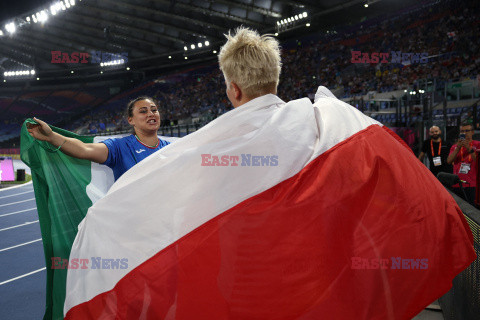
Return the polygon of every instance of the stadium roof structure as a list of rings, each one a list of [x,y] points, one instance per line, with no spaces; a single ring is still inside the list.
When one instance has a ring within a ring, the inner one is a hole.
[[[250,27],[262,33],[290,33],[300,34],[320,30],[328,25],[365,16],[364,4],[378,2],[377,0],[189,0],[53,0],[14,16],[0,22],[0,78],[16,80],[36,80],[36,78],[69,81],[76,78],[84,80],[89,77],[118,77],[119,73],[152,72],[158,73],[187,65],[216,59],[216,54],[225,39],[224,34],[241,25]],[[82,53],[89,53],[88,63],[81,63]],[[77,58],[72,53],[78,53]]]

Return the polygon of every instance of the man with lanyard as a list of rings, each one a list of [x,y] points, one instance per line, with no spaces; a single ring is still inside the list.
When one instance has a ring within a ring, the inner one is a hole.
[[[453,164],[453,173],[459,176],[462,181],[465,181],[463,185],[467,198],[466,200],[474,206],[477,170],[476,159],[477,156],[476,150],[480,150],[480,141],[476,141],[472,140],[474,130],[472,124],[463,123],[460,127],[460,136],[458,142],[451,147],[450,153],[447,159],[448,164]],[[460,189],[458,184],[453,187],[454,192],[458,194],[459,196],[464,197]]]
[[[435,177],[440,172],[452,173],[452,166],[446,162],[449,154],[450,148],[450,144],[442,140],[441,135],[442,132],[438,126],[432,126],[429,131],[430,139],[425,140],[423,144],[422,149],[418,157],[419,160],[423,162],[426,153],[430,164],[430,170]]]

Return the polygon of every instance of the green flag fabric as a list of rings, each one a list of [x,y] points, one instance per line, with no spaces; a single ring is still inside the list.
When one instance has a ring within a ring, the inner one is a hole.
[[[48,143],[34,139],[28,132],[26,125],[37,123],[32,119],[27,119],[22,126],[21,135],[21,158],[31,169],[45,256],[47,274],[46,293],[46,308],[43,320],[64,319],[63,310],[66,292],[66,283],[68,260],[73,242],[78,230],[78,226],[85,216],[89,208],[99,199],[103,197],[114,182],[113,172],[109,167],[86,160],[77,159],[64,154],[57,148]],[[119,138],[126,135],[96,136],[83,136],[52,126],[52,130],[65,136],[76,138],[86,143],[100,142],[109,138]],[[161,139],[173,142],[178,138],[160,136]]]
[[[44,320],[55,319],[63,319],[63,308],[65,296],[67,269],[58,261],[68,260],[72,244],[77,233],[78,224],[83,220],[92,202],[86,192],[87,185],[91,182],[91,161],[77,159],[64,154],[47,142],[39,141],[30,136],[26,127],[26,123],[36,123],[31,119],[27,119],[21,128],[21,158],[31,169],[45,256],[47,274],[46,295],[46,307]],[[68,131],[51,126],[54,131],[68,137],[73,137],[87,143],[93,142],[94,138],[87,136],[80,136]],[[52,268],[52,263],[55,259],[57,268]]]

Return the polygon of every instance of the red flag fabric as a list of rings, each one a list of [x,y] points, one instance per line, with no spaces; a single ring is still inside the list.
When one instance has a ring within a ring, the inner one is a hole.
[[[66,319],[367,319],[411,319],[430,303],[449,290],[452,279],[475,259],[472,235],[462,213],[448,192],[398,139],[395,134],[351,107],[320,91],[309,114],[306,100],[301,103],[277,104],[281,108],[270,110],[273,114],[264,114],[265,108],[256,109],[260,116],[281,121],[280,126],[292,134],[312,130],[317,132],[316,138],[311,141],[310,160],[301,165],[299,170],[264,190],[254,193],[203,222],[193,226],[168,244],[147,254],[145,259],[119,275],[111,276],[115,270],[100,270],[109,284],[98,283],[95,270],[69,270],[67,288]],[[72,250],[73,256],[100,256],[109,250],[135,256],[134,248],[146,253],[144,242],[156,242],[154,228],[148,230],[157,218],[168,225],[168,218],[178,218],[174,212],[165,212],[163,202],[152,200],[160,207],[145,216],[142,209],[130,213],[128,226],[119,227],[134,233],[144,232],[149,236],[138,242],[137,235],[126,234],[108,250],[110,233],[118,231],[117,227],[108,227],[113,201],[148,183],[147,179],[140,177],[139,182],[131,181],[133,173],[118,181],[106,197],[96,203],[89,213]],[[198,203],[198,213],[189,215],[193,220],[232,195],[210,187],[213,179],[220,179],[225,188],[235,184],[241,194],[243,184],[261,184],[265,176],[226,168],[221,176],[212,176],[216,171],[203,172],[201,168],[192,168],[188,195],[177,195]],[[160,151],[156,159],[146,159],[144,169],[136,173],[141,176],[155,162],[164,162],[155,173],[166,172],[163,168],[174,164],[165,160],[177,153],[190,158],[189,144],[202,148],[207,145],[192,135],[187,142],[178,141]],[[300,114],[305,110],[316,124],[299,123],[281,113],[290,108]],[[267,125],[257,122],[255,130],[266,130]],[[218,122],[198,134],[204,137]],[[288,145],[287,133],[278,139]],[[116,213],[121,220],[128,215],[122,211]],[[102,235],[94,234],[91,230],[102,230]],[[255,142],[255,136],[250,133],[247,138]],[[278,170],[284,157],[280,152]],[[288,151],[295,153],[295,142]],[[130,218],[138,213],[140,221]],[[172,222],[173,228],[180,228],[180,224]],[[168,201],[176,201],[175,197],[169,197]],[[175,174],[164,179],[175,179]],[[223,197],[214,197],[218,191]]]

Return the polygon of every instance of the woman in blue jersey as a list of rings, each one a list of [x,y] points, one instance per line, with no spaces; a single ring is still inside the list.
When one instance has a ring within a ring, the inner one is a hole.
[[[109,166],[113,170],[115,179],[116,180],[124,173],[136,164],[151,154],[169,144],[169,142],[159,139],[157,133],[160,126],[160,115],[157,106],[151,97],[141,96],[129,102],[127,106],[127,116],[129,124],[133,127],[134,133],[123,138],[113,139],[108,139],[100,143],[85,143],[77,139],[67,137],[55,132],[44,122],[38,119],[34,118],[38,125],[28,126],[29,134],[36,139],[48,142],[55,146],[64,153],[76,158],[85,159]]]

